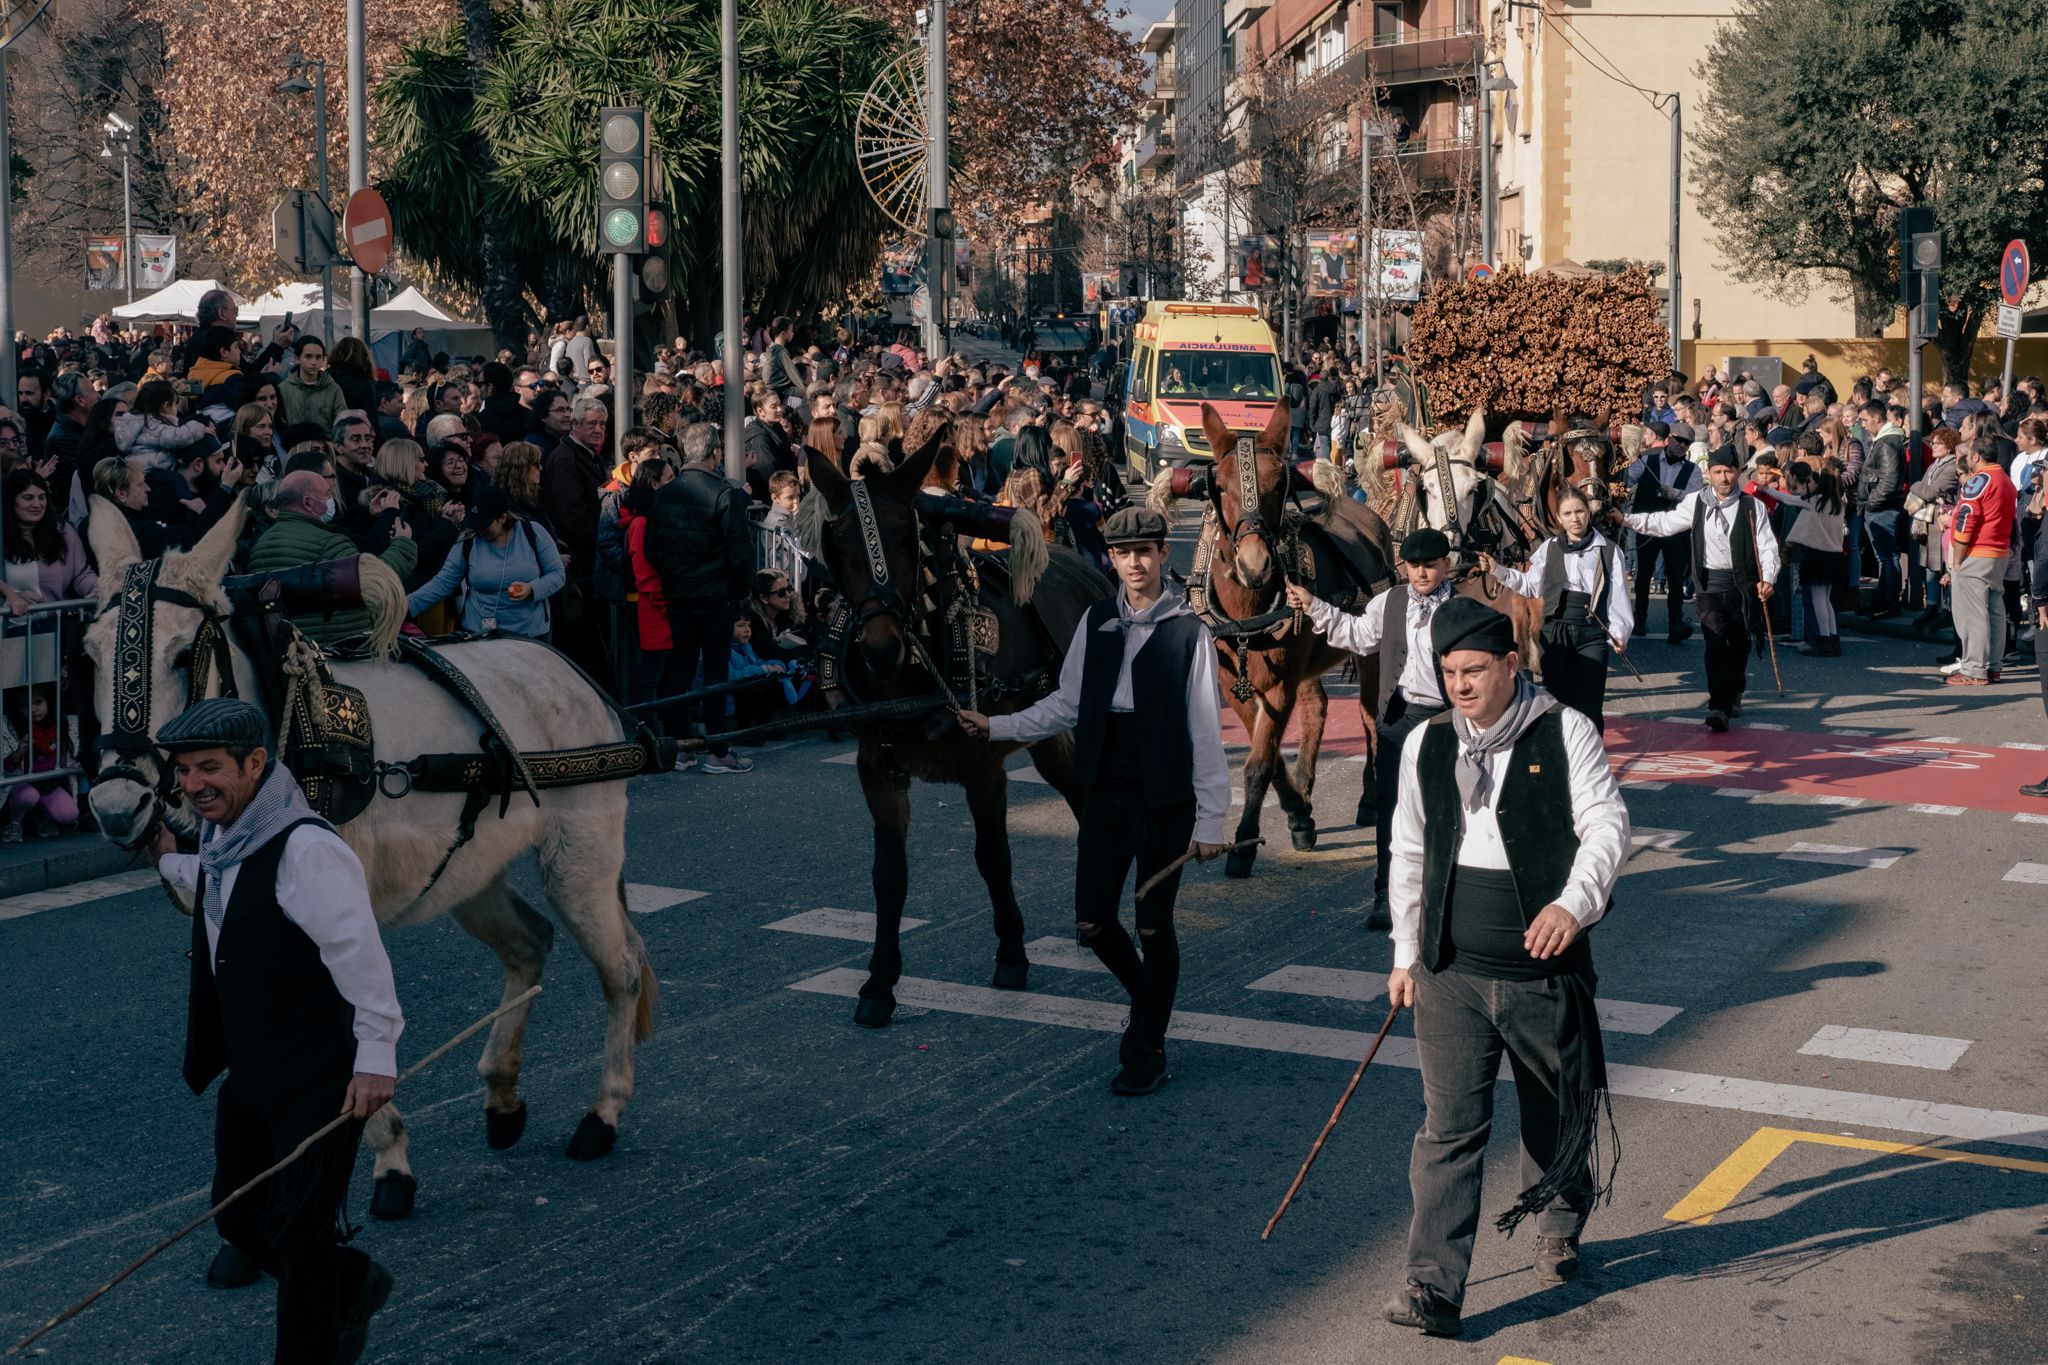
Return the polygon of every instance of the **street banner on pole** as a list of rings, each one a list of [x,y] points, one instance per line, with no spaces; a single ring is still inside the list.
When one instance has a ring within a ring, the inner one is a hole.
[[[909,295],[915,293],[926,278],[924,263],[924,244],[922,239],[903,239],[884,243],[882,251],[881,276],[881,291],[886,295]]]
[[[1277,250],[1277,238],[1264,235],[1249,235],[1238,238],[1237,288],[1249,291],[1262,290],[1270,285],[1269,264]]]
[[[1419,301],[1422,270],[1422,234],[1414,230],[1373,229],[1373,277],[1376,281],[1376,292],[1379,299],[1409,302]]]
[[[1309,264],[1307,291],[1311,298],[1332,298],[1351,293],[1356,256],[1357,234],[1351,230],[1307,233]]]
[[[954,245],[953,276],[952,284],[955,294],[964,295],[971,291],[971,245],[968,240],[955,238]]]
[[[138,234],[135,239],[136,257],[136,274],[135,285],[137,289],[156,290],[175,282],[177,238],[173,235]]]
[[[89,234],[85,237],[85,285],[88,290],[120,289],[125,287],[124,266],[124,241],[121,235]]]

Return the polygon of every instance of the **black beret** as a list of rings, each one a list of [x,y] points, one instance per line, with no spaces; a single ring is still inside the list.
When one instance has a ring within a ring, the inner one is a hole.
[[[1162,515],[1146,506],[1135,505],[1122,508],[1110,516],[1105,523],[1103,533],[1106,543],[1110,546],[1152,542],[1164,543],[1168,537],[1167,523]]]
[[[1477,650],[1496,655],[1504,655],[1516,649],[1513,623],[1507,616],[1471,598],[1453,595],[1431,618],[1432,647],[1439,658],[1454,650]]]
[[[1440,530],[1424,527],[1409,533],[1400,544],[1398,553],[1401,560],[1408,563],[1422,563],[1449,557],[1450,545],[1446,536]]]
[[[1723,466],[1740,469],[1741,463],[1733,444],[1724,444],[1708,452],[1707,467]]]
[[[221,697],[201,701],[167,722],[158,729],[155,739],[156,746],[172,753],[215,748],[260,747],[267,743],[267,723],[262,711],[250,703],[236,698]]]

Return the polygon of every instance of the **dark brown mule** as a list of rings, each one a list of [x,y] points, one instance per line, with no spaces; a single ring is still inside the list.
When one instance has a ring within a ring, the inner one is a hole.
[[[954,689],[958,701],[994,715],[1019,711],[1057,684],[1064,649],[1087,608],[1110,591],[1103,575],[1064,547],[1050,545],[1044,572],[1026,592],[1032,615],[989,585],[998,575],[993,567],[974,592],[1001,642],[972,702],[959,683],[935,677],[934,668],[952,674],[959,657],[947,649],[945,584],[954,577],[946,556],[958,553],[950,525],[921,525],[917,492],[950,433],[943,425],[893,472],[853,481],[828,461],[814,457],[809,468],[825,514],[818,543],[841,591],[844,617],[832,634],[844,643],[844,658],[836,659],[846,690],[861,702],[913,699]],[[1018,745],[993,745],[966,737],[943,705],[923,721],[902,725],[858,724],[858,774],[875,829],[872,874],[877,927],[868,979],[859,992],[854,1021],[869,1028],[888,1025],[897,1004],[892,990],[902,973],[899,930],[908,887],[907,841],[911,779],[961,785],[975,829],[975,863],[991,895],[997,941],[994,987],[1021,991],[1029,984],[1023,918],[1013,887],[1004,760]],[[1078,813],[1079,791],[1070,736],[1062,734],[1030,746],[1033,764]]]
[[[1329,701],[1320,677],[1349,658],[1284,605],[1284,585],[1291,577],[1327,600],[1363,599],[1333,554],[1315,551],[1307,519],[1287,505],[1293,469],[1284,455],[1291,411],[1284,400],[1277,404],[1265,430],[1255,437],[1230,430],[1211,405],[1202,406],[1203,428],[1216,460],[1209,482],[1210,509],[1204,520],[1189,599],[1216,637],[1222,692],[1251,739],[1243,774],[1243,806],[1234,842],[1256,838],[1268,788],[1277,791],[1295,850],[1310,850],[1317,844],[1312,797]],[[1377,654],[1358,658],[1361,710],[1369,752],[1376,732]],[[1291,774],[1280,756],[1285,731],[1298,710],[1301,721],[1298,754]],[[1230,853],[1225,874],[1241,878],[1251,874],[1255,849]],[[1162,508],[1175,485],[1163,475],[1153,502]],[[1251,463],[1239,464],[1248,441]]]

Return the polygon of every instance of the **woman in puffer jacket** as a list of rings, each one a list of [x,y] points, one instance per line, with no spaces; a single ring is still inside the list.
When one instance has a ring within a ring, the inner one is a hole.
[[[179,421],[177,416],[178,394],[170,382],[155,379],[140,386],[132,412],[115,418],[114,431],[117,447],[123,456],[143,458],[149,468],[168,472],[175,467],[177,454],[196,443],[216,441],[213,427],[203,420]]]

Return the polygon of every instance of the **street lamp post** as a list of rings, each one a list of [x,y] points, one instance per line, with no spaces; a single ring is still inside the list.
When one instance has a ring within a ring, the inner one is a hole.
[[[1494,76],[1487,71],[1490,62],[1483,61],[1479,86],[1480,139],[1479,156],[1481,211],[1481,260],[1489,267],[1496,265],[1497,209],[1498,186],[1493,161],[1493,117],[1491,96],[1495,93],[1511,92],[1517,88],[1515,82],[1504,74]]]
[[[323,204],[331,207],[330,192],[328,135],[326,113],[325,61],[293,52],[287,59],[287,78],[277,87],[281,93],[294,94],[313,93],[315,105],[315,135],[317,166],[317,189]],[[322,343],[331,349],[333,342],[332,259],[323,262],[320,271],[322,302]],[[303,73],[309,70],[313,73],[310,83]]]
[[[109,115],[104,125],[107,140],[101,153],[104,159],[120,158],[123,188],[124,226],[123,266],[126,301],[132,303],[134,299],[135,251],[133,226],[130,164],[133,127],[118,115]]]
[[[1377,274],[1372,224],[1371,166],[1372,144],[1382,133],[1371,119],[1369,109],[1362,107],[1360,111],[1360,161],[1359,304],[1359,352],[1361,366],[1369,359],[1369,348],[1377,349],[1376,311],[1374,307],[1377,291]]]

